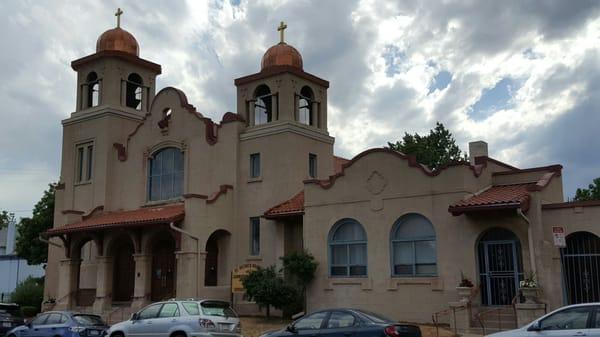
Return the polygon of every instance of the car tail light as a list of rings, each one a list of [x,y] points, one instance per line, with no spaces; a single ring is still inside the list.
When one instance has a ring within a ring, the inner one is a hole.
[[[216,327],[214,323],[210,320],[209,319],[205,319],[201,318],[200,320],[199,318],[199,323],[200,327],[207,329],[215,329]]]
[[[384,331],[386,335],[386,336],[393,337],[400,337],[400,335],[396,329],[396,327],[392,325],[385,328]]]

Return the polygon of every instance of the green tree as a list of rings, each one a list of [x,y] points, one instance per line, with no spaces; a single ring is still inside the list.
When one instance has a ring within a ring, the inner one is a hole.
[[[29,277],[22,282],[18,284],[14,291],[11,295],[11,301],[17,303],[24,309],[27,307],[31,307],[36,308],[28,311],[33,311],[33,314],[40,312],[41,305],[43,300],[44,282],[43,278],[37,278]]]
[[[594,179],[592,183],[588,185],[588,188],[578,188],[575,195],[574,200],[577,201],[596,200],[600,200],[600,176],[599,178]]]
[[[457,145],[450,131],[446,129],[442,123],[436,122],[436,127],[430,131],[428,135],[422,136],[416,133],[413,135],[406,133],[402,139],[394,143],[388,142],[389,148],[406,154],[415,155],[418,162],[428,167],[432,170],[436,170],[442,166],[454,162],[467,161],[467,155],[462,153],[460,149]]]
[[[15,243],[15,249],[18,256],[27,260],[28,264],[33,265],[47,262],[48,248],[47,244],[39,240],[39,235],[53,227],[56,183],[50,183],[48,190],[44,191],[42,198],[35,206],[31,218],[22,218],[17,228],[17,235]]]
[[[302,305],[304,310],[306,310],[306,291],[307,287],[314,278],[316,269],[318,265],[314,258],[314,256],[307,252],[294,252],[280,258],[282,260],[284,273],[288,279],[298,287],[302,295]]]
[[[10,221],[14,218],[14,214],[10,213],[9,213],[6,211],[1,211],[0,214],[0,229],[7,227]]]
[[[259,308],[265,308],[267,317],[270,318],[270,308],[271,306],[277,309],[283,309],[285,312],[286,306],[293,303],[297,303],[299,296],[298,292],[296,288],[286,283],[279,273],[278,274],[274,266],[264,268],[260,268],[251,272],[246,276],[241,279],[246,291],[245,295],[246,299],[256,302]]]

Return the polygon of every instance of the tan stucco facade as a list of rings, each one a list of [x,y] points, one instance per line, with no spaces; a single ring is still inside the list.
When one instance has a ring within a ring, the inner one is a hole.
[[[278,265],[283,254],[304,249],[313,255],[319,264],[315,280],[308,289],[308,309],[345,306],[367,308],[405,321],[429,321],[433,312],[442,310],[458,298],[456,290],[462,273],[476,284],[473,305],[493,305],[483,300],[482,237],[497,227],[510,231],[515,249],[515,281],[534,270],[544,291],[540,299],[552,308],[565,304],[559,249],[553,245],[552,226],[565,226],[567,234],[584,231],[600,237],[600,206],[564,204],[560,165],[521,170],[489,158],[485,142],[473,143],[471,163],[459,163],[433,172],[415,162],[415,158],[382,148],[363,152],[337,169],[333,149],[334,140],[327,129],[327,82],[294,66],[273,66],[255,74],[237,79],[237,112],[225,114],[219,124],[201,115],[180,90],[168,87],[155,94],[155,81],[161,66],[122,51],[101,51],[72,63],[78,79],[76,111],[63,121],[63,139],[60,184],[56,194],[55,229],[52,233],[44,297],[56,299],[58,308],[89,307],[102,314],[114,312],[116,303],[135,309],[162,297],[231,299],[231,271],[242,264]],[[392,234],[395,222],[406,214],[417,214],[427,219],[434,231],[434,274],[394,276]],[[352,219],[361,225],[366,235],[366,273],[350,277],[331,276],[331,241],[333,226],[343,219]],[[180,193],[165,200],[150,200],[151,161],[165,148],[174,148],[183,155]],[[502,199],[506,186],[523,186],[524,200],[462,206],[450,211],[451,206],[498,190]],[[125,217],[130,211],[149,216],[154,210],[182,205],[181,216],[171,221],[152,218],[141,225]],[[270,122],[256,124],[257,89],[261,84],[270,88]],[[267,215],[266,211],[304,191],[303,208],[291,214]],[[309,87],[314,95],[309,99],[312,114],[308,124],[298,121],[302,88]],[[252,252],[252,218],[259,218],[259,249]],[[240,312],[253,312],[256,307],[238,295],[232,298]],[[253,177],[250,157],[260,153],[260,173]],[[89,104],[88,89],[97,83],[97,105]],[[129,90],[133,72],[143,79]],[[309,156],[314,158],[315,177],[310,177]],[[99,82],[87,83],[90,72],[96,72]],[[122,219],[100,225],[97,219]],[[137,106],[128,106],[134,98],[140,101]],[[80,228],[66,230],[77,223]]]

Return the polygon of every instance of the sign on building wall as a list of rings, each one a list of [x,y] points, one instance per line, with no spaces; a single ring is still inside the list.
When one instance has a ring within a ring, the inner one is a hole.
[[[232,271],[231,284],[231,293],[245,293],[245,289],[242,282],[242,278],[250,273],[250,272],[258,269],[258,265],[254,264],[245,264],[239,266]]]
[[[566,247],[566,243],[565,234],[566,232],[564,227],[562,226],[553,226],[552,228],[552,232],[553,236],[554,246],[558,248],[564,248]]]

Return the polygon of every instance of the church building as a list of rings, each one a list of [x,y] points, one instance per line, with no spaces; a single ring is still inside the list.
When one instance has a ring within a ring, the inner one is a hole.
[[[129,313],[157,300],[172,298],[205,298],[231,300],[231,272],[238,266],[252,263],[260,266],[281,265],[280,256],[306,249],[318,263],[316,277],[308,289],[308,310],[330,307],[360,307],[405,321],[431,322],[431,315],[459,299],[457,288],[463,275],[474,283],[470,300],[477,307],[511,305],[518,294],[519,282],[533,272],[542,290],[538,299],[552,309],[565,304],[600,300],[600,202],[563,202],[562,165],[521,169],[489,157],[485,141],[469,143],[470,162],[453,164],[433,171],[417,162],[414,157],[385,148],[374,148],[347,159],[334,155],[334,139],[328,129],[328,81],[305,70],[300,52],[284,40],[282,22],[279,42],[264,52],[258,72],[234,79],[238,101],[235,112],[226,112],[218,123],[202,115],[181,90],[169,86],[156,92],[156,77],[161,74],[162,66],[140,57],[140,46],[134,36],[118,25],[99,36],[95,52],[70,63],[77,76],[75,111],[64,121],[60,180],[56,193],[54,227],[44,234],[50,240],[44,299],[55,301],[55,309],[78,309],[107,315],[120,310]],[[242,313],[254,313],[257,307],[238,294],[233,297],[235,308]]]

